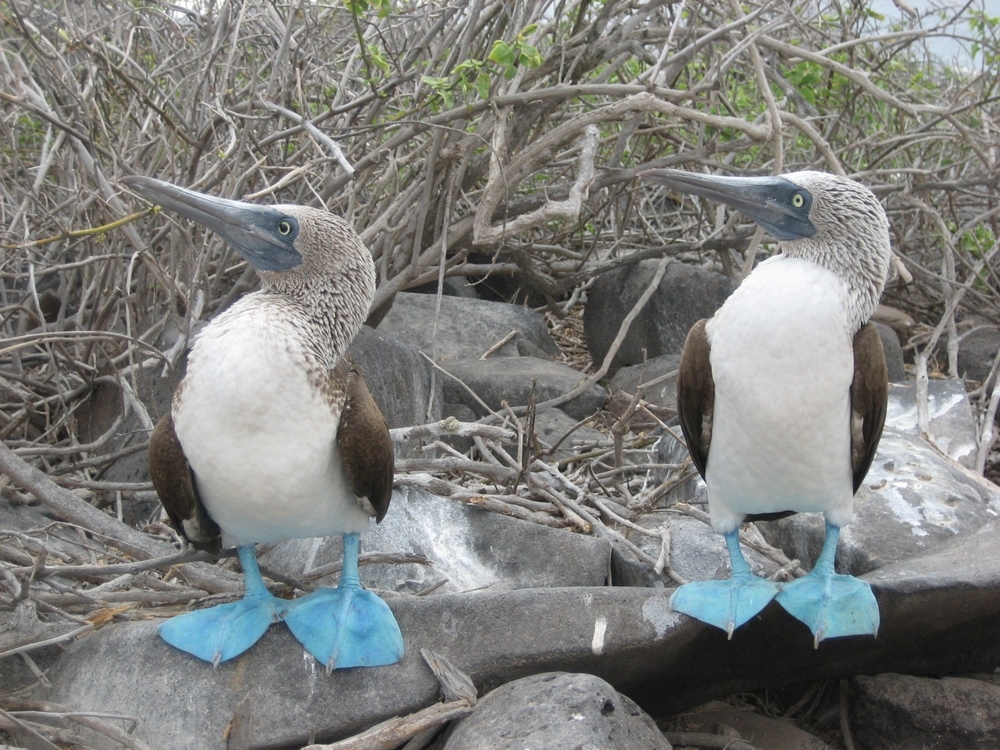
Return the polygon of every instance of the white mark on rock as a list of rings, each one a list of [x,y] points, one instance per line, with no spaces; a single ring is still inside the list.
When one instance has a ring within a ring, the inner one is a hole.
[[[642,608],[643,618],[653,626],[658,640],[663,638],[669,626],[675,622],[678,616],[673,611],[666,596],[652,596],[645,601]]]
[[[316,691],[317,684],[317,675],[316,668],[317,662],[310,652],[303,650],[303,659],[307,674],[308,690],[308,696],[307,701],[311,701]]]
[[[594,631],[591,648],[594,655],[599,655],[603,653],[605,641],[605,637],[607,628],[607,619],[603,616],[599,616],[595,621]]]

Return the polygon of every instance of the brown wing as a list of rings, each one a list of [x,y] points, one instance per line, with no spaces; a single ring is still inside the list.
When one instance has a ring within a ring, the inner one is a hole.
[[[174,528],[197,549],[213,552],[221,550],[220,528],[208,514],[198,494],[193,474],[174,429],[172,417],[168,414],[159,421],[151,435],[148,453],[151,478],[163,506]]]
[[[376,521],[381,521],[387,512],[391,497],[394,468],[394,457],[386,421],[373,399],[360,371],[356,364],[344,357],[332,373],[332,377],[342,380],[346,377],[346,400],[340,419],[337,436],[337,446],[356,495],[367,500],[375,514]]]
[[[677,389],[679,421],[693,461],[701,475],[705,477],[709,450],[714,402],[714,381],[709,357],[710,345],[704,328],[709,319],[701,319],[691,328],[686,338],[679,365]]]
[[[854,359],[854,377],[850,390],[852,410],[851,424],[853,485],[855,493],[860,486],[872,463],[883,429],[886,415],[888,391],[887,367],[880,337],[874,323],[868,323],[859,330],[853,339]]]

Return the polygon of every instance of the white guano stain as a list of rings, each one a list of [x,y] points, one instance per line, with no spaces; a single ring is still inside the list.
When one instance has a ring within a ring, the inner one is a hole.
[[[666,596],[652,596],[645,601],[642,607],[642,617],[654,627],[657,641],[663,638],[668,628],[677,618],[670,605],[669,600]]]
[[[594,632],[591,647],[592,651],[595,655],[599,655],[603,653],[605,642],[605,638],[607,627],[607,618],[603,616],[598,616],[595,621]]]

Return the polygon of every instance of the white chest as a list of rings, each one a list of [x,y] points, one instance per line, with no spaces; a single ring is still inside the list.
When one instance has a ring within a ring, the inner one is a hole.
[[[850,414],[849,391],[853,376],[852,333],[845,318],[845,287],[834,274],[806,261],[778,256],[760,265],[707,325],[715,390],[715,404],[706,479],[714,521],[723,531],[735,528],[743,514],[789,510],[834,512],[842,522],[845,511],[849,518],[853,495],[850,458]]]
[[[311,380],[321,376],[319,368],[310,369],[307,351],[293,328],[271,309],[252,307],[221,316],[200,334],[192,351],[181,397],[174,408],[175,429],[195,476],[199,491],[208,512],[223,530],[223,544],[278,541],[288,538],[304,538],[367,529],[368,519],[355,500],[335,446],[339,418]]]

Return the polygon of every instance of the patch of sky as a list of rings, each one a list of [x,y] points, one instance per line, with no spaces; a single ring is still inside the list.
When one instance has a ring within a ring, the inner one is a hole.
[[[982,51],[973,54],[975,36],[969,22],[977,13],[992,16],[1000,15],[1000,4],[995,0],[895,0],[870,0],[870,9],[882,17],[877,23],[879,31],[886,32],[894,30],[920,28],[929,32],[921,42],[932,56],[945,65],[954,69],[970,71],[981,68],[984,63]],[[918,15],[918,19],[906,8]]]

